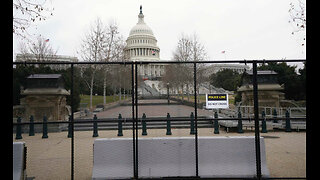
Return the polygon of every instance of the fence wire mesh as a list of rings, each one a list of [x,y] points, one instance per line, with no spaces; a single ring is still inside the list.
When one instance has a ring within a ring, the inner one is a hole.
[[[94,179],[94,175],[101,175],[107,178],[162,178],[166,177],[193,178],[280,178],[306,178],[306,110],[304,101],[290,101],[283,93],[284,87],[274,81],[274,74],[258,70],[255,75],[251,68],[256,61],[249,62],[211,62],[193,63],[172,62],[168,63],[150,62],[135,62],[93,63],[87,62],[54,64],[46,63],[14,63],[14,92],[13,142],[26,142],[27,150],[26,176],[38,179]],[[209,108],[206,103],[207,94],[228,94],[228,108],[218,109]],[[258,87],[258,104],[254,104],[254,90],[251,82],[252,76],[256,76]],[[43,93],[52,87],[57,88],[56,92]],[[30,135],[30,124],[34,125],[34,136]],[[263,139],[258,142],[260,154],[257,154],[257,137]],[[258,113],[256,118],[254,108],[258,105]],[[21,128],[21,138],[16,137]],[[29,121],[32,114],[34,122]],[[259,122],[258,129],[254,126]],[[215,138],[213,143],[210,138]],[[18,117],[22,119],[20,124]],[[228,63],[223,65],[218,63]]]

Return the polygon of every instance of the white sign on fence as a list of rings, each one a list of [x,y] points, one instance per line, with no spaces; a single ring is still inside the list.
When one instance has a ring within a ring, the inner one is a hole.
[[[229,108],[228,95],[227,93],[223,94],[206,94],[206,109],[222,109]]]

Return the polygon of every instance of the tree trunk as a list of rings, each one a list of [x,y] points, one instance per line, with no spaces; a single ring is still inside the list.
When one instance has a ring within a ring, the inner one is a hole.
[[[115,101],[116,91],[116,87],[114,87],[113,98],[113,103]]]
[[[200,99],[199,92],[200,91],[198,87],[198,91],[197,89],[198,93],[197,91],[197,98],[198,96],[197,100],[198,102],[196,103],[200,103]]]
[[[189,90],[189,84],[188,83],[186,84],[187,90],[187,99],[189,102],[190,97]]]
[[[90,84],[90,109],[92,109],[92,98],[93,90],[94,76],[92,76]]]
[[[181,86],[182,91],[181,89],[182,98],[181,98],[183,102],[184,98],[184,94],[183,87],[183,83]]]
[[[103,89],[103,103],[105,106],[106,102],[106,76],[104,76]]]

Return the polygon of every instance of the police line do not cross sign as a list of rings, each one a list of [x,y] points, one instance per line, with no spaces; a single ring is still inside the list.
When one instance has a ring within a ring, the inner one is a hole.
[[[228,95],[227,93],[223,94],[206,94],[206,109],[224,109],[229,108]]]

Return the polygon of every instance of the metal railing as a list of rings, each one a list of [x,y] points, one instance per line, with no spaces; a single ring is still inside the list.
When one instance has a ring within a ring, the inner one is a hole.
[[[266,117],[274,117],[274,112],[276,112],[276,116],[279,117],[285,117],[286,110],[287,111],[289,111],[290,117],[295,118],[306,118],[306,107],[259,107],[259,112],[264,111]],[[239,106],[240,112],[242,113],[243,117],[254,117],[254,110],[253,112],[254,106]],[[294,113],[298,111],[299,113]]]

